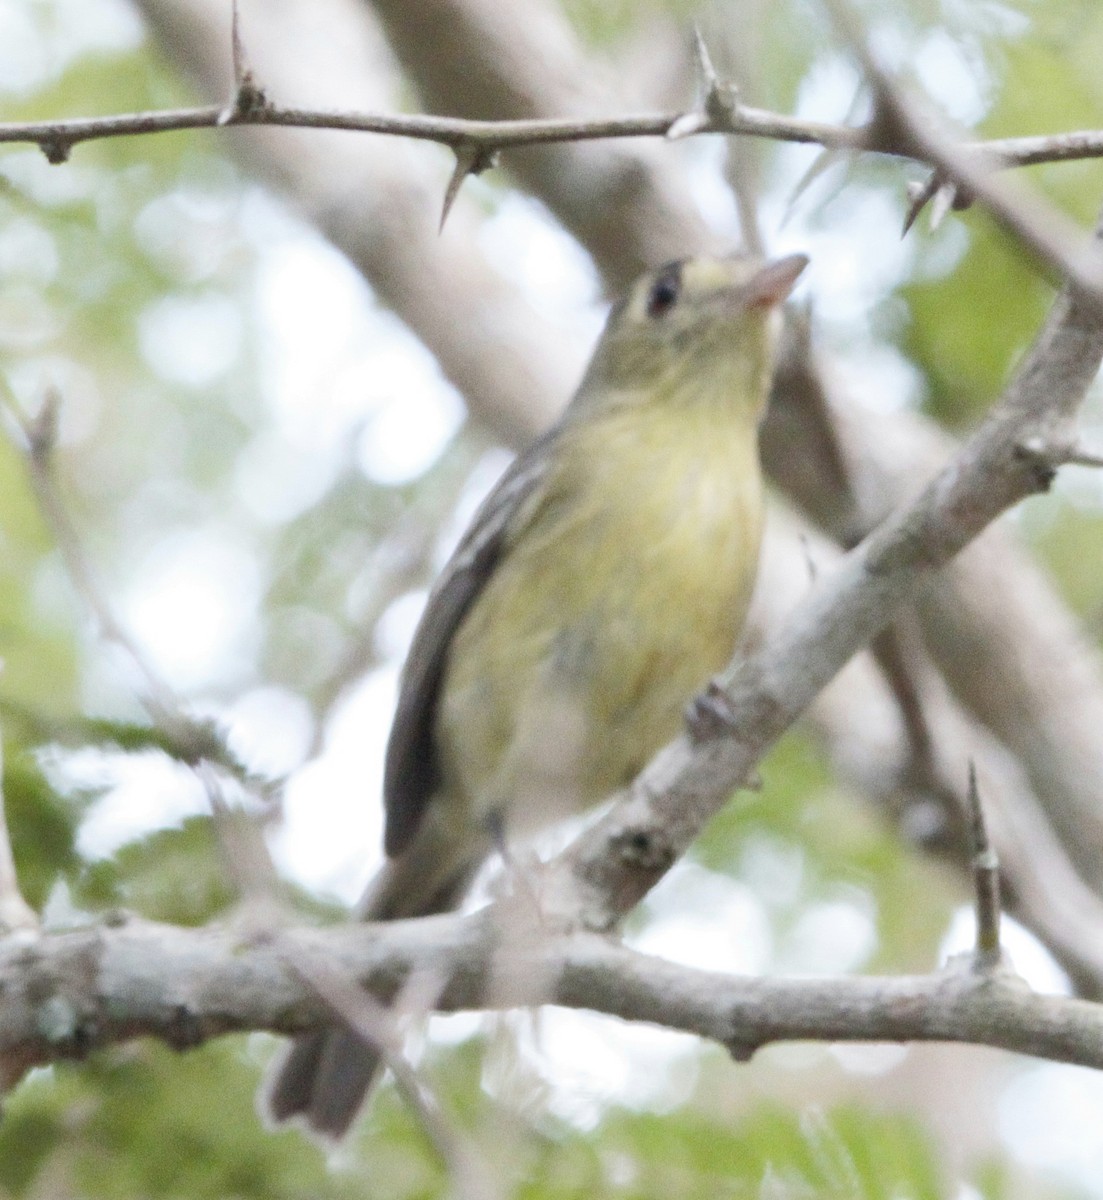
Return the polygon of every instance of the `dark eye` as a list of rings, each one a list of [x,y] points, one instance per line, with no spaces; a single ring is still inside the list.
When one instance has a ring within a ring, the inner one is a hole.
[[[681,286],[681,272],[678,264],[665,269],[653,283],[647,299],[646,312],[651,318],[659,318],[666,314],[677,302]]]

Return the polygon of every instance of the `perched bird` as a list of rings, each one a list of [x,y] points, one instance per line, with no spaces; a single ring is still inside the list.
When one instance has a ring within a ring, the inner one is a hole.
[[[496,845],[600,801],[627,783],[679,728],[685,705],[733,655],[757,572],[763,497],[756,434],[770,385],[780,306],[808,261],[797,254],[767,263],[740,257],[700,258],[671,263],[640,279],[614,308],[578,392],[558,423],[516,459],[479,511],[432,591],[405,664],[385,765],[386,852],[389,859],[361,905],[365,920],[386,920],[441,912],[456,906],[475,871]],[[300,1115],[317,1131],[338,1137],[348,1128],[379,1069],[379,1056],[350,1033],[336,1028],[296,1038],[267,1097],[277,1120]]]

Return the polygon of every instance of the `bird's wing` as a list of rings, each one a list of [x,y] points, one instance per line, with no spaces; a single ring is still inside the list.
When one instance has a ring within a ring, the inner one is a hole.
[[[436,713],[448,651],[455,632],[507,550],[521,511],[537,492],[548,471],[547,447],[556,434],[553,428],[516,459],[482,505],[431,592],[403,669],[397,710],[387,746],[384,779],[385,830],[384,847],[390,857],[401,853],[416,832],[428,803],[440,783],[440,763],[435,737]]]

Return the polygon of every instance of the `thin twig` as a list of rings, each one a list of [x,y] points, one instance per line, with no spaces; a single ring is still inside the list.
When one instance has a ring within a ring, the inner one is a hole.
[[[396,1087],[447,1170],[456,1195],[467,1200],[493,1200],[503,1194],[488,1165],[475,1151],[470,1141],[462,1137],[432,1091],[403,1057],[396,1012],[407,1015],[410,1005],[399,999],[389,1010],[356,984],[344,971],[333,968],[330,958],[306,952],[302,945],[282,936],[276,944],[290,969],[338,1021],[364,1042],[379,1051],[390,1070]],[[419,1008],[433,1008],[443,987],[438,972],[427,967],[425,973],[411,973],[410,980],[425,981],[431,974],[436,981],[429,991],[419,986]]]
[[[193,768],[206,794],[215,832],[225,860],[227,876],[238,895],[249,907],[251,927],[265,933],[275,926],[275,912],[279,906],[279,877],[257,822],[251,814],[227,802],[222,782],[209,762],[200,760]]]
[[[1064,460],[1066,464],[1095,468],[1103,467],[1103,451],[1094,450],[1083,446],[1071,447],[1066,453]]]
[[[142,703],[156,723],[178,733],[180,703],[171,687],[163,680],[116,616],[85,554],[83,545],[61,497],[55,480],[53,460],[60,403],[57,393],[50,391],[45,396],[37,418],[24,420],[25,448],[31,484],[41,512],[54,537],[71,580],[95,621],[101,636],[124,651],[142,682]]]
[[[1055,468],[1064,465],[1076,465],[1095,468],[1103,467],[1103,453],[1076,441],[1047,441],[1042,438],[1027,438],[1020,445],[1021,452],[1025,455],[1033,457],[1040,463],[1051,465]]]
[[[999,965],[1001,959],[1000,936],[1001,905],[999,863],[997,854],[989,839],[978,787],[975,761],[969,760],[967,802],[969,821],[970,851],[975,893],[976,941],[974,959],[977,968],[982,971],[990,971]]]
[[[274,126],[355,131],[430,141],[453,148],[471,145],[489,151],[555,143],[645,137],[667,137],[688,115],[683,112],[640,113],[611,118],[541,118],[494,121],[411,114],[389,114],[265,104],[233,111],[228,118],[226,106],[212,105],[50,121],[0,122],[0,143],[31,143],[44,149],[109,138],[232,126]],[[739,103],[729,112],[716,108],[706,122],[696,121],[693,133],[732,134],[853,151],[867,151],[897,157],[931,161],[914,147],[871,144],[869,127],[806,120]],[[1103,157],[1103,131],[1079,130],[1048,135],[962,142],[960,150],[996,169]]]
[[[898,78],[883,66],[870,46],[859,23],[845,0],[823,0],[838,30],[873,87],[877,110],[870,131],[869,148],[880,148],[926,162],[936,169],[937,179],[915,196],[908,217],[913,220],[920,200],[928,193],[944,196],[948,206],[979,199],[996,222],[1035,257],[1063,278],[1074,282],[1096,304],[1103,308],[1103,254],[1063,212],[1035,196],[992,179],[993,172],[1005,164],[984,144],[966,145],[951,135],[926,103],[903,88]]]
[[[214,722],[193,717],[168,683],[161,677],[115,613],[86,554],[81,539],[62,498],[55,476],[54,453],[60,402],[56,392],[46,392],[40,412],[33,419],[27,417],[0,378],[0,396],[19,432],[15,440],[25,455],[32,488],[44,521],[53,535],[71,582],[96,624],[101,637],[124,651],[141,683],[137,690],[140,702],[172,752],[183,761],[193,765],[205,759],[218,764],[255,791],[259,783],[234,754]]]
[[[614,118],[574,119],[481,120],[446,117],[299,108],[272,104],[258,109],[235,112],[226,120],[224,106],[205,106],[53,121],[0,123],[0,143],[63,143],[67,146],[98,139],[227,126],[274,126],[355,131],[425,140],[456,148],[469,145],[490,151],[524,146],[630,137],[665,137],[684,113],[647,113]],[[785,117],[760,109],[742,106],[729,122],[711,124],[695,132],[730,133],[856,150],[866,147],[866,132],[862,129]]]

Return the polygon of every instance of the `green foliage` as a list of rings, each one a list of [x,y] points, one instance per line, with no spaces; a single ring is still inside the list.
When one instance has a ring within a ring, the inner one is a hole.
[[[895,1196],[903,1200],[932,1200],[946,1195],[933,1144],[916,1123],[907,1118],[879,1116],[844,1108],[825,1114],[810,1109],[801,1114],[764,1104],[742,1120],[722,1123],[701,1112],[649,1115],[621,1111],[611,1114],[601,1140],[606,1171],[619,1165],[624,1174],[636,1174],[629,1191],[607,1186],[593,1195],[712,1197],[721,1194],[748,1198],[762,1196],[858,1198]],[[564,1197],[587,1195],[584,1190],[560,1192]]]
[[[228,1039],[181,1056],[153,1044],[103,1055],[80,1067],[63,1066],[36,1074],[8,1101],[0,1128],[0,1188],[13,1197],[41,1195],[47,1172],[52,1193],[124,1199],[135,1197],[297,1200],[308,1196],[343,1197],[363,1194],[351,1181],[328,1175],[323,1155],[295,1132],[268,1133],[253,1114],[253,1094],[261,1075],[244,1039]]]
[[[1034,334],[1053,294],[1039,270],[985,215],[969,213],[953,219],[968,235],[967,249],[948,274],[943,268],[927,274],[922,266],[930,251],[919,249],[920,275],[900,290],[911,314],[900,343],[905,353],[922,368],[929,384],[929,411],[950,425],[971,425],[995,398],[1011,367]],[[1096,124],[1101,95],[1094,48],[1103,34],[1098,7],[1073,3],[1029,7],[1033,36],[988,37],[973,44],[992,73],[989,107],[976,132],[979,137],[1004,137],[1051,133]],[[1088,161],[1031,169],[1025,176],[1081,224],[1092,223],[1103,184],[1103,166]],[[938,239],[923,233],[926,222],[921,218],[916,236],[929,247]]]
[[[1067,0],[1056,4],[1025,3],[1021,6],[1030,23],[1024,26],[1024,36],[991,39],[986,46],[988,56],[1002,83],[997,101],[983,123],[985,137],[1040,135],[1095,125],[1103,92],[1097,68],[1097,50],[1103,34],[1103,14],[1091,0]],[[1091,196],[1079,196],[1075,212],[1087,219],[1093,217]],[[1066,172],[1057,166],[1047,169],[1055,179]],[[1098,183],[1098,165],[1086,164]]]
[[[80,863],[74,845],[78,810],[72,802],[59,797],[47,780],[34,757],[20,747],[8,746],[5,752],[3,779],[3,795],[19,880],[25,899],[36,909],[42,905],[58,875],[72,873]]]
[[[182,925],[203,925],[224,911],[233,898],[223,853],[209,817],[191,817],[175,828],[163,829],[123,847],[110,858],[90,864],[80,882],[77,895],[82,902],[95,909],[121,908],[150,919]]]
[[[960,220],[970,235],[965,253],[955,265],[950,277],[918,278],[902,287],[898,294],[907,303],[909,316],[900,344],[909,358],[923,369],[928,388],[927,406],[932,415],[951,425],[971,425],[995,400],[1014,360],[1031,340],[1052,298],[1052,290],[1006,236],[993,228],[987,218],[965,214]]]
[[[1073,610],[1083,617],[1090,633],[1103,634],[1103,585],[1098,572],[1099,548],[1103,539],[1103,515],[1097,508],[1074,505],[1059,496],[1038,499],[1024,508],[1022,525],[1032,547],[1058,584],[1065,599]]]
[[[752,864],[747,852],[765,849],[780,862],[798,863],[799,885],[768,905],[776,936],[782,941],[811,904],[834,900],[872,905],[877,917],[877,949],[867,966],[878,971],[930,969],[935,963],[937,946],[958,897],[958,887],[938,865],[902,844],[887,815],[839,789],[816,746],[807,735],[797,731],[785,737],[762,764],[762,788],[739,794],[713,821],[693,849],[693,858],[712,869],[741,878]]]
[[[715,1096],[698,1096],[676,1108],[653,1112],[611,1105],[597,1123],[582,1129],[543,1115],[532,1125],[479,1092],[470,1044],[439,1060],[431,1076],[462,1079],[470,1087],[452,1098],[447,1111],[496,1178],[507,1183],[507,1194],[528,1200],[637,1200],[781,1197],[859,1200],[893,1197],[903,1200],[940,1200],[953,1194],[943,1176],[935,1146],[919,1122],[909,1117],[840,1105],[828,1112],[809,1106],[790,1108],[771,1102],[717,1104]],[[371,1165],[372,1198],[392,1200],[448,1195],[446,1179],[425,1164],[423,1134],[397,1104],[393,1092],[385,1091],[375,1104],[357,1150]]]

